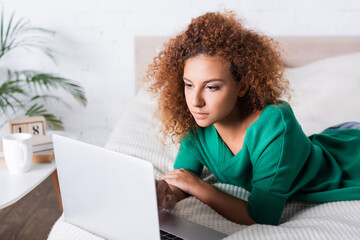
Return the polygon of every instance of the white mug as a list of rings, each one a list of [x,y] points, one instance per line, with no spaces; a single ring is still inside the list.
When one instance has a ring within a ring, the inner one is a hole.
[[[32,135],[27,133],[14,133],[2,138],[3,144],[4,157],[6,165],[8,169],[11,173],[24,173],[28,171],[31,167],[33,151],[32,150]]]

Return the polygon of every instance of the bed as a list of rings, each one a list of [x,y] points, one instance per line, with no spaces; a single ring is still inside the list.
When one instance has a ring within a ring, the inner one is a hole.
[[[332,125],[347,121],[360,121],[360,36],[348,37],[279,37],[275,38],[279,43],[281,48],[283,61],[286,67],[286,76],[290,82],[290,86],[293,90],[293,96],[290,102],[297,118],[307,135],[319,132]],[[262,225],[258,224],[247,227],[230,222],[194,197],[189,197],[176,205],[172,212],[177,215],[188,219],[192,221],[228,234],[228,239],[360,239],[360,201],[348,201],[318,204],[311,203],[289,202],[286,206],[281,218],[279,226]],[[156,108],[156,100],[147,93],[141,85],[145,67],[151,60],[167,37],[135,37],[136,78],[137,94],[124,111],[106,144],[106,148],[139,157],[151,162],[154,166],[154,175],[158,180],[164,174],[171,171],[179,146],[170,143],[165,147],[160,143],[158,131],[160,126],[160,121],[153,115]],[[53,226],[48,239],[101,239],[101,238],[67,223],[61,217]],[[201,177],[218,188],[241,199],[247,200],[249,193],[241,188],[226,184],[219,183],[210,172],[205,170]]]

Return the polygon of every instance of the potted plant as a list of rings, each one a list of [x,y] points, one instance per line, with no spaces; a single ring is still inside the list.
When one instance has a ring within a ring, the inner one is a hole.
[[[6,24],[4,20],[4,11],[1,12],[0,33],[0,67],[2,71],[7,73],[0,76],[0,116],[3,115],[0,119],[0,129],[6,124],[9,119],[22,116],[44,116],[49,128],[56,130],[64,130],[63,122],[58,117],[53,114],[49,113],[46,107],[48,103],[54,100],[66,104],[63,99],[55,95],[55,89],[63,89],[79,102],[82,106],[86,106],[87,100],[83,89],[77,82],[49,73],[41,72],[29,69],[21,70],[4,69],[3,64],[4,56],[15,49],[23,49],[31,51],[31,57],[34,52],[31,50],[38,50],[43,54],[51,61],[55,62],[54,52],[47,45],[49,38],[53,36],[54,32],[46,29],[32,26],[29,21],[22,18],[15,20],[13,12]]]

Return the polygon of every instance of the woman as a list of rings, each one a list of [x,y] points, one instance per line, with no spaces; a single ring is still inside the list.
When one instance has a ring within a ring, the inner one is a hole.
[[[221,215],[234,222],[248,225],[256,223],[277,225],[287,200],[314,202],[322,202],[360,199],[360,131],[355,129],[329,129],[309,137],[305,135],[295,117],[289,104],[281,99],[289,96],[288,81],[282,77],[284,70],[273,40],[245,28],[232,12],[222,13],[217,12],[205,14],[193,20],[185,31],[167,42],[149,67],[146,80],[151,83],[150,90],[159,97],[159,106],[164,134],[181,143],[173,171],[165,175],[162,180],[157,181],[158,209],[174,207],[177,202],[191,195],[206,203]],[[252,193],[247,202],[222,192],[199,178],[203,167],[207,167],[221,182],[240,186]],[[350,128],[359,128],[360,124],[355,122]]]

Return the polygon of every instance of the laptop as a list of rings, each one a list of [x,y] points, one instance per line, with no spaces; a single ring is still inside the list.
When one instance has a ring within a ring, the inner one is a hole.
[[[228,235],[178,217],[164,210],[158,213],[155,183],[152,164],[150,162],[117,152],[112,151],[58,135],[53,135],[53,142],[65,221],[103,238],[108,239],[159,239],[161,234],[170,236],[160,238],[169,240],[171,236],[177,239],[223,239]]]

